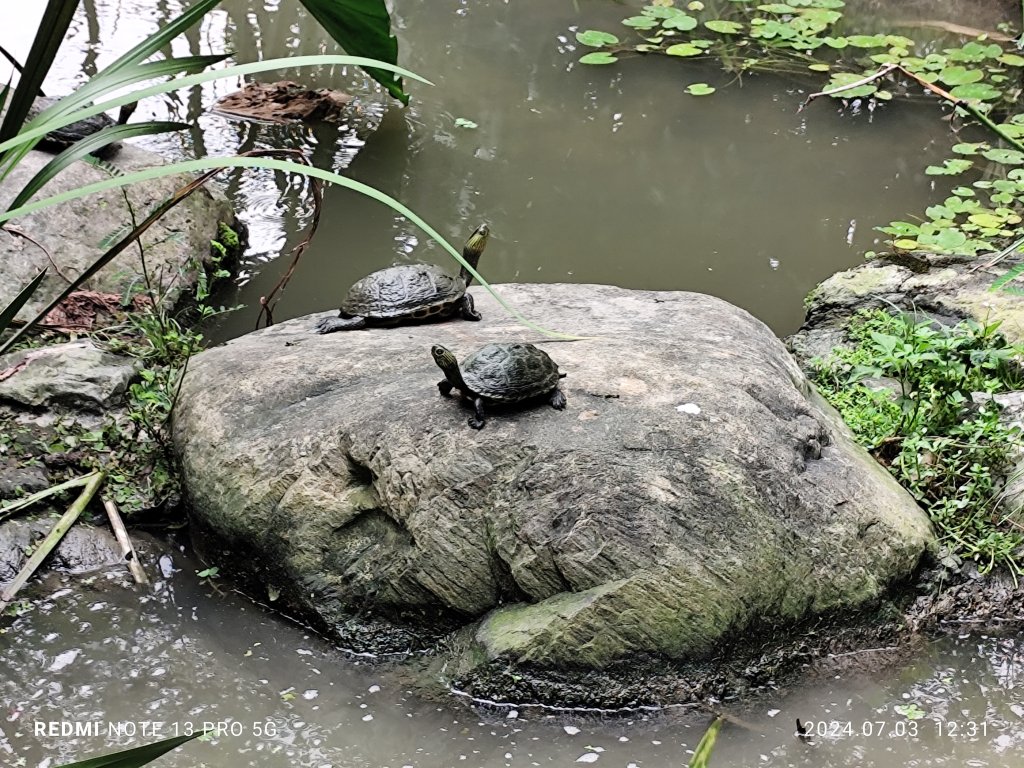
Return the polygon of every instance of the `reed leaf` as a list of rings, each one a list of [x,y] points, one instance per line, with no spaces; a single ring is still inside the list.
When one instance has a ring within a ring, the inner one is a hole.
[[[17,314],[33,295],[38,288],[45,276],[47,270],[43,269],[25,286],[13,300],[0,310],[0,334],[2,334],[10,325]]]
[[[142,746],[61,766],[58,768],[142,768],[168,752],[196,738],[202,736],[204,732],[200,732],[189,735],[179,736]]]

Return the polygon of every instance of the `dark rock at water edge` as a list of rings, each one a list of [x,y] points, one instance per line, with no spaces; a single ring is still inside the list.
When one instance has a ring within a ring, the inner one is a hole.
[[[589,337],[573,343],[546,343],[513,322],[483,290],[473,291],[485,320],[319,335],[310,333],[316,317],[299,318],[235,340],[193,359],[176,415],[175,435],[192,512],[213,548],[229,547],[250,557],[233,561],[268,591],[352,641],[347,629],[356,615],[402,628],[426,644],[459,624],[472,636],[460,663],[599,669],[639,654],[678,660],[707,657],[726,636],[868,605],[910,574],[932,539],[930,524],[912,499],[853,441],[832,411],[813,396],[795,363],[769,329],[745,312],[709,296],[579,285],[499,286],[506,299],[544,325]],[[441,342],[462,358],[484,342],[523,339],[540,343],[569,376],[561,382],[570,402],[564,413],[542,406],[493,414],[480,433],[466,427],[467,408],[438,396],[430,345]]]

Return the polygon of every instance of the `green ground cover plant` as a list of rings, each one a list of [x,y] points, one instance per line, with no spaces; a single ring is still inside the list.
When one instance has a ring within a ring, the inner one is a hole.
[[[959,557],[975,559],[984,573],[997,564],[1006,565],[1016,577],[1024,539],[1024,530],[1002,506],[1001,492],[1016,463],[1024,456],[1021,429],[1000,419],[1000,405],[990,396],[1024,388],[1019,360],[1022,349],[1008,343],[998,330],[998,323],[982,324],[966,320],[954,326],[941,325],[926,317],[873,310],[857,314],[849,329],[850,347],[837,348],[829,359],[812,362],[812,377],[822,395],[838,410],[857,438],[927,510],[944,546]]]

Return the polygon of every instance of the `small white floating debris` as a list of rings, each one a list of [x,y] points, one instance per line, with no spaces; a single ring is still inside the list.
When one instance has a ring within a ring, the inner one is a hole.
[[[774,258],[770,258],[769,261],[770,268],[773,270],[777,270],[780,265],[780,261]]]
[[[629,738],[625,736],[620,736],[618,740],[620,742],[628,742]]]
[[[368,692],[371,693],[376,693],[380,691],[381,689],[379,685],[373,685],[368,688]]]
[[[676,410],[679,412],[693,415],[697,415],[701,413],[701,409],[696,403],[687,403],[676,406]]]
[[[506,716],[506,719],[516,719],[520,716],[518,711],[513,709],[513,710],[509,711]]]
[[[580,729],[574,726],[568,725],[569,726],[564,726],[563,730],[569,735],[575,735],[580,733]]]
[[[511,760],[513,756],[511,752],[506,752],[503,757],[507,760]]]
[[[371,721],[374,719],[372,714],[366,714],[362,719],[362,721],[367,722]]]
[[[302,698],[306,700],[312,700],[317,698],[319,694],[318,690],[314,689],[307,689],[302,693]]]
[[[772,709],[767,712],[767,716],[772,717],[774,717],[779,714],[781,710],[777,709]]]
[[[295,650],[298,655],[311,656],[315,653],[311,650],[306,649],[300,648]]]
[[[596,762],[599,758],[599,754],[593,752],[589,752],[580,756],[576,761],[578,763],[591,763]]]
[[[1009,708],[1019,717],[1024,718],[1024,706],[1019,705],[1015,704],[1011,704]]]

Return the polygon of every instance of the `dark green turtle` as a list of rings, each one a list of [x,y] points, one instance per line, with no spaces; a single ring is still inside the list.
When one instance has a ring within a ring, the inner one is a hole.
[[[46,134],[38,145],[41,149],[54,152],[61,152],[80,140],[101,130],[127,121],[130,111],[122,109],[120,121],[115,121],[104,112],[51,131]],[[59,99],[40,96],[35,99],[29,110],[28,120],[38,116],[41,112],[57,103]],[[116,141],[93,150],[91,154],[102,159],[112,157],[120,148],[120,143]]]
[[[489,403],[515,403],[543,397],[557,410],[565,409],[566,397],[559,387],[559,380],[567,375],[559,372],[557,365],[546,352],[529,343],[491,343],[482,347],[463,361],[461,368],[453,353],[441,345],[434,345],[431,350],[434,360],[447,377],[438,383],[438,389],[443,396],[450,396],[452,389],[459,389],[463,398],[473,402],[475,413],[467,422],[474,430],[484,427],[484,404]]]
[[[473,278],[465,267],[454,277],[435,265],[427,264],[395,265],[375,272],[358,281],[350,288],[337,317],[320,320],[313,329],[320,334],[363,328],[368,325],[390,325],[449,317],[457,313],[464,319],[476,321],[482,317],[475,311],[473,297],[466,291]],[[489,227],[485,223],[474,231],[463,248],[463,258],[475,269],[489,237]]]

